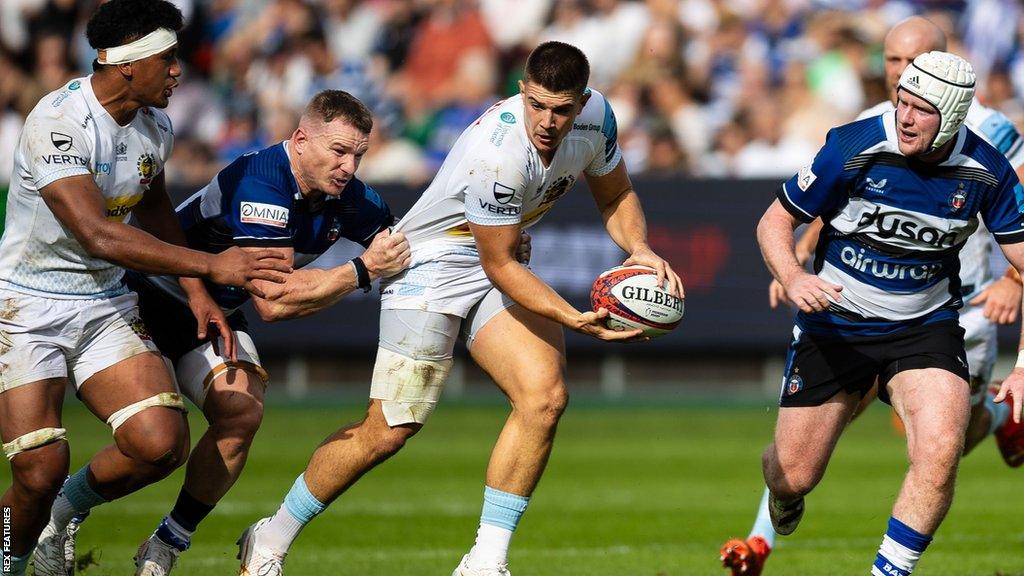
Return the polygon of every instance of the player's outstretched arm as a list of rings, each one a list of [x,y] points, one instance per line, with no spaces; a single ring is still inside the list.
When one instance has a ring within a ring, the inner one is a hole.
[[[775,199],[762,217],[757,228],[757,236],[763,257],[772,275],[785,289],[787,298],[798,306],[803,312],[812,313],[826,310],[831,301],[839,301],[842,286],[830,283],[805,271],[798,261],[795,252],[793,232],[800,223],[785,209],[779,201]]]
[[[147,232],[121,222],[107,219],[103,196],[90,175],[81,175],[60,179],[42,188],[39,192],[47,205],[61,223],[66,226],[90,256],[106,260],[116,265],[150,273],[209,278],[215,282],[222,284],[247,287],[254,278],[283,283],[284,277],[280,272],[290,272],[290,267],[281,262],[278,256],[269,250],[251,254],[234,248],[215,255],[178,246],[162,241]]]
[[[496,287],[524,308],[554,321],[576,331],[609,341],[625,341],[637,339],[643,333],[639,330],[618,332],[605,327],[604,322],[608,315],[607,311],[581,313],[521,263],[517,259],[517,252],[521,243],[520,224],[486,226],[469,222],[480,255],[481,263],[488,277]]]
[[[659,286],[668,281],[668,292],[684,298],[684,289],[680,278],[672,269],[669,263],[655,253],[648,244],[646,222],[639,198],[633,189],[623,160],[612,171],[602,176],[586,175],[587,182],[609,234],[615,243],[630,255],[623,265],[641,265],[651,267],[657,271]]]
[[[996,402],[1011,401],[1011,414],[1014,422],[1020,423],[1024,406],[1024,325],[1018,346],[1019,352],[1015,366],[1008,377],[1004,380],[995,399]],[[1001,249],[1012,267],[1018,270],[1024,269],[1024,242],[1009,244],[1000,244]]]
[[[334,304],[359,287],[357,265],[351,261],[331,269],[302,269],[294,271],[283,284],[268,284],[259,286],[265,291],[264,297],[253,299],[254,305],[263,320],[272,321],[302,317],[315,313]],[[408,241],[402,233],[384,229],[376,235],[370,245],[360,257],[367,272],[367,281],[390,277],[407,268],[411,260],[411,253]],[[280,249],[287,263],[293,262],[295,252],[290,248]]]

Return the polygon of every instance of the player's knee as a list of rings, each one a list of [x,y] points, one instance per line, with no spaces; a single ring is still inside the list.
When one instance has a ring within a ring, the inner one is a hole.
[[[219,409],[216,414],[208,414],[210,421],[210,428],[218,438],[230,443],[245,447],[250,444],[260,427],[263,419],[264,409],[263,403],[254,397],[246,395],[233,402],[229,406]]]
[[[533,394],[527,398],[516,402],[516,410],[522,413],[539,427],[548,428],[555,427],[568,404],[568,392],[564,385],[559,384],[544,391]]]
[[[150,414],[139,414],[133,422],[123,430],[124,434],[118,436],[118,445],[123,453],[134,460],[153,468],[157,471],[169,473],[186,461],[188,455],[189,443],[187,425],[181,415],[173,412],[152,410]]]
[[[406,424],[401,426],[388,427],[384,430],[377,431],[374,435],[373,452],[373,459],[376,461],[382,461],[392,456],[402,449],[408,440],[420,430],[423,426],[416,424]]]
[[[67,475],[69,468],[69,451],[66,442],[58,442],[19,453],[11,460],[13,487],[27,497],[33,500],[53,500],[60,489]]]

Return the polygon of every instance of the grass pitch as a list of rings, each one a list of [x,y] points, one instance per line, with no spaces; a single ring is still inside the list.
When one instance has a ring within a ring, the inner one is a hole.
[[[563,420],[548,470],[512,543],[510,566],[516,576],[573,575],[644,576],[723,575],[717,561],[718,546],[729,536],[746,536],[761,494],[759,455],[771,433],[776,411],[768,408],[680,407],[601,407],[572,405]],[[481,504],[484,466],[506,411],[500,406],[459,406],[442,403],[426,428],[395,458],[373,471],[304,530],[285,563],[289,576],[407,575],[448,575],[473,542]],[[903,440],[891,431],[886,411],[876,406],[851,427],[841,442],[824,481],[807,500],[808,511],[797,533],[781,540],[768,563],[766,575],[866,574],[872,562],[905,467]],[[174,573],[193,576],[237,574],[235,539],[247,524],[274,511],[316,444],[340,424],[359,418],[363,406],[352,402],[328,408],[270,407],[243,478],[200,528],[191,550],[183,555]],[[1002,463],[990,439],[964,461],[954,507],[915,573],[924,575],[1003,576],[1024,574],[1023,535],[1022,470],[1011,470]],[[172,505],[182,478],[180,471],[166,481],[94,511],[79,535],[79,555],[91,553],[96,562],[81,573],[87,576],[132,574],[135,549]],[[71,401],[65,422],[72,442],[73,470],[109,439],[109,431]],[[201,416],[193,412],[193,439],[202,432]],[[0,476],[5,487],[11,481],[6,466]]]

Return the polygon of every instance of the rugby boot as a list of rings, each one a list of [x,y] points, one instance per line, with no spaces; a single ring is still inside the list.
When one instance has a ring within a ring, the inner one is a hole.
[[[256,544],[257,533],[263,525],[269,522],[270,518],[264,518],[245,529],[237,541],[239,548],[238,558],[241,562],[239,576],[281,576],[283,572],[283,563],[286,555],[280,555],[272,551],[259,548]]]
[[[32,563],[35,576],[70,576],[74,574],[74,560],[75,556],[74,537],[77,532],[78,524],[73,522],[62,529],[57,529],[52,520],[46,526],[40,536],[33,555]]]
[[[788,535],[795,531],[804,513],[804,498],[801,497],[791,503],[785,504],[780,501],[772,494],[770,494],[768,504],[771,522],[776,533],[782,535]]]
[[[466,554],[452,574],[452,576],[511,576],[506,564],[503,563],[498,565],[484,568],[471,568],[468,563],[470,554]]]
[[[771,546],[760,536],[753,536],[745,540],[735,538],[725,542],[720,551],[720,557],[723,567],[731,569],[731,576],[761,576],[767,558],[771,551]]]
[[[178,547],[166,543],[154,534],[141,544],[134,559],[137,569],[134,576],[165,576],[171,572],[181,551]]]

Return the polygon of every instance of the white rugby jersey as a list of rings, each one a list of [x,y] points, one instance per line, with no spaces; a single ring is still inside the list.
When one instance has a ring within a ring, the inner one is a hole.
[[[1011,121],[999,111],[984,106],[975,99],[969,109],[965,124],[1004,155],[1015,170],[1024,164],[1024,141]],[[989,260],[993,248],[991,236],[983,223],[979,223],[978,230],[968,240],[960,252],[960,275],[964,300],[969,301],[989,285],[993,280]],[[895,110],[893,102],[886,100],[862,112],[856,119],[859,120]]]
[[[555,202],[572,188],[580,172],[595,176],[602,176],[612,171],[620,161],[615,118],[609,103],[598,91],[589,90],[590,97],[575,121],[573,128],[561,142],[549,166],[545,166],[527,134],[522,97],[517,95],[497,103],[464,131],[453,147],[431,184],[396,227],[408,237],[413,253],[414,265],[424,254],[435,255],[448,252],[475,253],[475,243],[467,222],[483,225],[520,224],[525,229],[539,221]]]
[[[125,221],[133,206],[139,202],[155,176],[161,173],[171,151],[174,136],[168,117],[159,110],[141,108],[127,126],[119,126],[95,98],[90,76],[74,80],[43,98],[28,115],[19,140],[7,203],[5,231],[0,242],[0,287],[56,298],[96,298],[123,292],[122,281],[123,269],[106,261],[89,256],[67,228],[61,225],[40,196],[39,190],[60,179],[80,175],[92,175],[105,200],[107,219]]]

